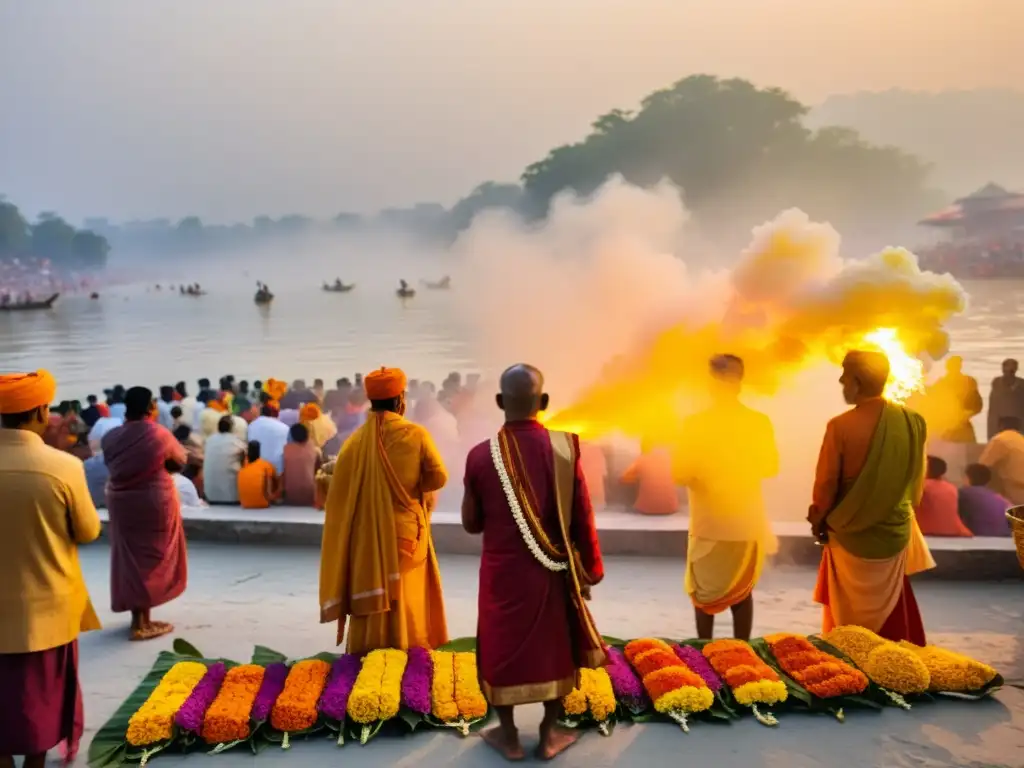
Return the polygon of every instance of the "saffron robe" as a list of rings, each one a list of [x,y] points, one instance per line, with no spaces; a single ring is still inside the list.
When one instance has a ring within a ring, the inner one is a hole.
[[[576,550],[578,573],[549,570],[532,554],[515,519],[493,461],[489,441],[473,447],[466,460],[464,509],[471,510],[483,537],[478,600],[477,662],[483,692],[493,706],[508,706],[560,699],[575,688],[579,668],[600,666],[606,659],[600,637],[579,594],[578,578],[587,585],[599,583],[604,573],[593,510],[579,459],[578,439],[571,435],[572,457],[557,457],[549,431],[536,421],[506,423],[505,429],[518,450],[511,451],[516,474],[526,479],[537,520],[550,542],[569,540],[569,547]],[[559,474],[558,461],[569,470]]]
[[[773,426],[767,416],[744,405],[737,400],[723,400],[685,419],[680,429],[681,440],[674,458],[674,472],[678,480],[688,488],[690,515],[685,589],[695,607],[708,614],[717,614],[748,599],[761,575],[765,557],[777,552],[777,541],[768,523],[763,494],[763,481],[778,475],[779,461]]]
[[[133,421],[106,433],[102,442],[104,460],[110,473],[107,489],[111,562],[111,599],[113,612],[146,610],[169,602],[184,593],[187,583],[187,552],[179,500],[173,480],[164,465],[168,459],[184,467],[188,453],[166,428],[149,421]]]
[[[321,623],[338,622],[337,643],[341,643],[348,623],[347,653],[363,653],[380,648],[438,647],[448,640],[439,568],[430,533],[433,493],[444,486],[448,474],[428,431],[393,412],[372,412],[367,420],[345,443],[335,465],[327,498],[321,553],[320,590]]]
[[[828,540],[824,546],[814,599],[823,605],[823,632],[839,625],[853,624],[865,627],[891,640],[907,640],[920,645],[926,644],[924,628],[908,576],[934,566],[912,510],[920,500],[924,481],[926,428],[922,417],[910,410],[873,397],[829,422],[819,457],[810,516],[813,523],[827,525]]]

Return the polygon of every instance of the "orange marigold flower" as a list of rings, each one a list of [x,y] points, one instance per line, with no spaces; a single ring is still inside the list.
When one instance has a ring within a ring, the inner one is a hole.
[[[735,666],[751,664],[750,653],[745,653],[738,649],[732,649],[727,651],[717,653],[712,656],[707,657],[714,670],[721,675],[726,670]]]
[[[624,649],[624,654],[628,660],[632,663],[634,657],[644,652],[657,648],[663,649],[671,652],[671,648],[665,642],[655,638],[641,638],[628,642]]]
[[[798,673],[806,669],[828,661],[832,661],[833,658],[816,649],[811,651],[801,651],[789,654],[777,655],[779,662],[787,672],[794,674]]]
[[[653,672],[643,678],[643,683],[653,701],[657,701],[662,695],[686,686],[696,688],[707,687],[703,680],[697,675],[685,667],[681,666],[666,667]]]
[[[270,724],[279,731],[290,733],[304,730],[313,726],[318,718],[317,703],[325,685],[331,665],[317,658],[298,662],[291,667],[283,689],[271,711]]]
[[[227,743],[248,738],[250,734],[250,716],[254,702],[262,683],[265,672],[265,667],[250,664],[236,667],[228,670],[218,694],[205,714],[202,729],[202,737],[207,744]]]
[[[655,648],[636,655],[633,660],[633,665],[640,677],[643,678],[653,672],[666,667],[672,667],[681,666],[681,663],[677,655],[673,652],[665,650],[659,648]]]
[[[760,670],[750,665],[742,664],[726,669],[721,675],[729,687],[734,689],[748,683],[757,682],[768,679]]]

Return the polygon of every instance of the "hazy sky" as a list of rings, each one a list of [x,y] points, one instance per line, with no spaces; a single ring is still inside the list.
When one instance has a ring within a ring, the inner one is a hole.
[[[214,222],[299,212],[320,216],[435,200],[449,205],[483,179],[511,180],[556,144],[582,137],[593,117],[613,107],[632,108],[644,95],[689,74],[705,72],[785,87],[811,104],[833,93],[861,90],[1020,87],[1024,80],[1024,0],[363,0],[0,0],[0,191],[32,214],[50,208],[76,219],[93,214],[122,218],[198,214]]]

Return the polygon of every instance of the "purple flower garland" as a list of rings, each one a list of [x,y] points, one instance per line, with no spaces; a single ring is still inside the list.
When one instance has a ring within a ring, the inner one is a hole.
[[[333,662],[331,673],[327,684],[321,696],[318,708],[321,714],[330,719],[340,722],[345,720],[348,699],[361,667],[361,659],[358,655],[350,654],[344,654]]]
[[[177,726],[186,732],[198,735],[201,731],[204,717],[207,710],[219,692],[227,671],[224,663],[218,662],[208,667],[206,673],[174,716],[174,721]]]
[[[251,719],[256,722],[265,722],[268,718],[273,705],[283,689],[288,672],[288,668],[286,664],[278,662],[267,665],[263,681],[254,703],[251,714]]]
[[[693,647],[679,644],[675,644],[673,648],[678,658],[693,672],[701,677],[712,692],[717,694],[722,686],[722,682],[703,654]]]
[[[614,647],[607,647],[609,662],[605,669],[609,676],[616,698],[633,711],[638,711],[646,708],[650,704],[649,699],[639,679],[627,661],[622,651]]]
[[[408,659],[401,686],[401,698],[402,704],[412,711],[422,715],[430,714],[431,710],[431,692],[433,672],[433,662],[430,652],[421,646],[408,649]]]

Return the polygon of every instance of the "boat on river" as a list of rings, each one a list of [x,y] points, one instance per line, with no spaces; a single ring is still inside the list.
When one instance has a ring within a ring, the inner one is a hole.
[[[46,310],[51,308],[59,297],[60,293],[55,293],[46,299],[41,301],[32,301],[17,303],[12,303],[0,304],[0,311],[8,312],[14,311]]]
[[[396,295],[400,298],[404,299],[413,297],[416,295],[416,291],[411,288],[400,288],[396,290]]]
[[[356,284],[343,284],[345,283],[331,285],[326,283],[323,283],[322,290],[326,292],[345,293],[352,291]]]
[[[421,282],[428,290],[448,290],[451,286],[451,277],[446,275],[439,280],[435,282],[425,280],[421,280]]]
[[[254,299],[256,305],[263,306],[269,305],[274,300],[274,295],[268,291],[264,290],[256,292]]]

